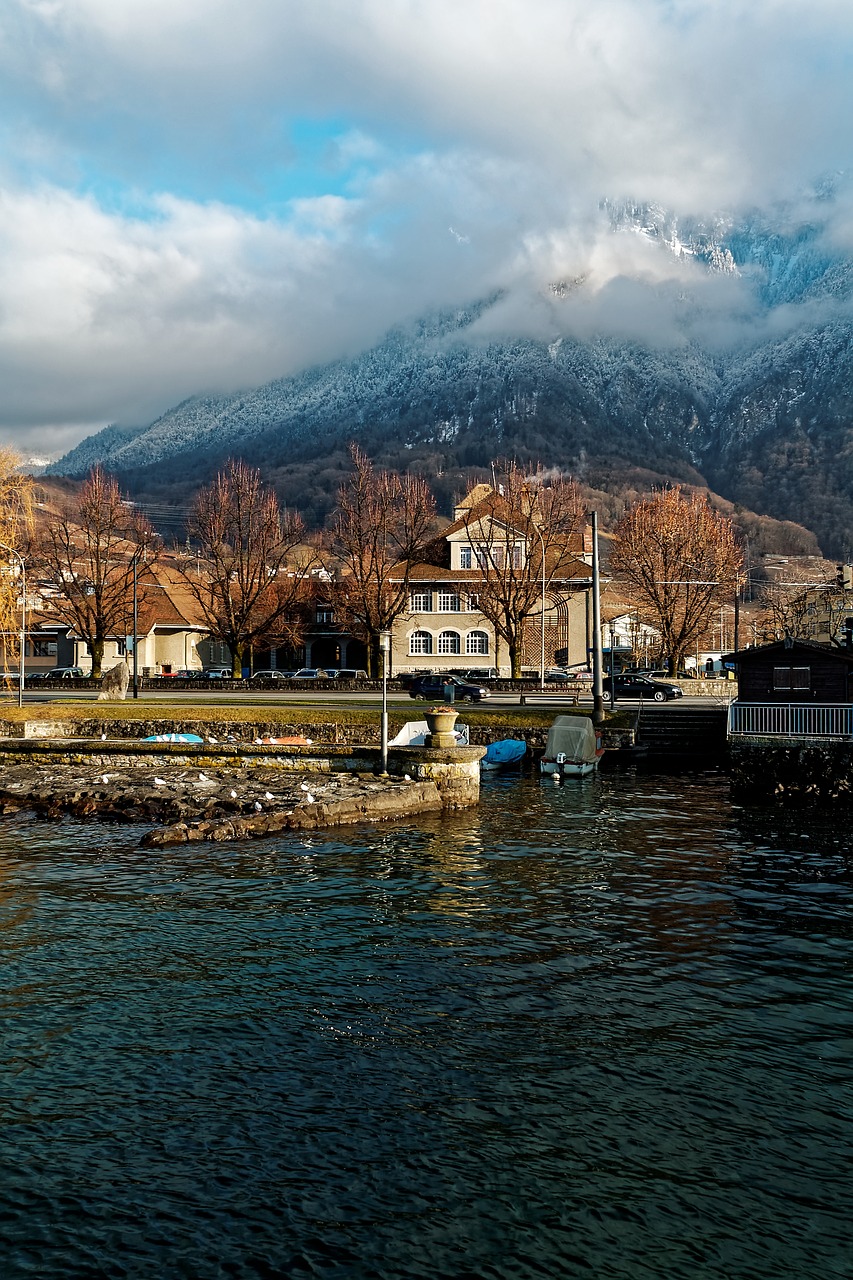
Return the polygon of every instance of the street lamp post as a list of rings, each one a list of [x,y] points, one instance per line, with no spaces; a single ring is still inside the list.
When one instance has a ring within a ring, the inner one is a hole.
[[[546,572],[544,539],[540,529],[534,526],[536,532],[540,540],[542,565],[540,638],[540,693],[544,691],[545,655],[545,621],[546,599]]]
[[[388,723],[387,700],[387,683],[391,635],[387,630],[379,633],[379,646],[382,662],[382,696],[380,726],[380,776],[387,776],[388,770]]]
[[[138,555],[134,553],[133,562],[133,662],[132,695],[134,699],[138,699],[138,589],[137,585],[138,573]]]
[[[0,549],[4,550],[17,559],[20,565],[22,585],[22,600],[19,667],[18,698],[18,707],[23,706],[23,695],[25,676],[24,664],[26,631],[26,573],[24,560],[20,553],[7,545],[0,543]]]

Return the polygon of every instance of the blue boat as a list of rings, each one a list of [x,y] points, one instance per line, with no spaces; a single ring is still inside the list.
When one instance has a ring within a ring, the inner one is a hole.
[[[204,741],[202,737],[196,734],[188,733],[170,733],[166,734],[152,735],[140,740],[144,742],[171,743],[200,744]]]
[[[527,751],[527,745],[525,741],[516,739],[505,739],[491,743],[481,761],[481,770],[495,771],[520,763]]]

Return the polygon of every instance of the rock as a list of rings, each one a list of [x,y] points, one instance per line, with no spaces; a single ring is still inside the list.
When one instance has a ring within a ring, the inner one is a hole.
[[[103,674],[101,688],[97,700],[125,700],[130,678],[130,672],[127,662],[122,659],[114,666]]]

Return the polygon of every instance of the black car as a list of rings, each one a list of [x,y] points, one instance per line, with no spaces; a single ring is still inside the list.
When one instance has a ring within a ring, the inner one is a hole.
[[[683,697],[683,690],[676,684],[653,680],[638,674],[624,674],[613,677],[616,698],[637,698],[650,699],[660,702]],[[611,680],[608,676],[603,682],[603,689],[606,695],[611,692]]]
[[[490,691],[482,685],[469,683],[457,676],[449,674],[445,676],[437,675],[415,678],[408,683],[408,692],[410,697],[438,700],[445,700],[445,686],[452,687],[454,700],[474,702],[491,697]]]

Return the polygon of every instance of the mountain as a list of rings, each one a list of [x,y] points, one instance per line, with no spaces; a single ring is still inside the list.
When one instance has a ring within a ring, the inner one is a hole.
[[[467,475],[502,455],[558,466],[598,490],[675,480],[708,485],[733,503],[814,530],[826,555],[840,556],[853,545],[853,390],[853,264],[833,249],[818,199],[808,220],[789,220],[784,229],[764,214],[746,220],[685,223],[652,206],[608,205],[603,209],[613,236],[638,236],[651,253],[699,265],[684,285],[643,285],[642,304],[659,322],[631,333],[615,314],[610,332],[586,337],[576,331],[577,299],[588,287],[583,280],[553,282],[544,310],[546,337],[513,332],[505,293],[395,329],[372,350],[232,395],[192,397],[145,428],[111,427],[84,441],[48,470],[56,474],[82,475],[97,461],[118,473],[132,493],[152,500],[185,499],[231,455],[261,466],[286,499],[320,520],[332,502],[352,437],[383,463],[427,472],[448,506]]]

